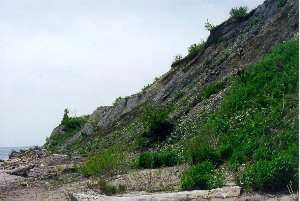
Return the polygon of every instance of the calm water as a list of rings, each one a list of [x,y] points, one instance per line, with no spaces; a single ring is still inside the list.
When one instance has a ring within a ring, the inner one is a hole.
[[[21,149],[26,149],[30,147],[0,147],[0,159],[3,160],[7,160],[9,155],[13,150],[18,151]]]

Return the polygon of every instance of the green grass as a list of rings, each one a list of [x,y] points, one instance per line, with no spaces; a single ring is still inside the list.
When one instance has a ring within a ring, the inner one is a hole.
[[[291,184],[294,189],[298,181],[298,160],[295,158],[298,154],[298,147],[294,146],[288,150],[275,155],[272,159],[268,160],[259,160],[249,166],[243,173],[240,177],[240,182],[244,186],[246,190],[251,191],[249,190],[272,191],[280,191],[287,188],[287,185]]]
[[[142,118],[141,120],[144,126],[144,131],[138,140],[139,146],[142,148],[148,147],[152,144],[160,143],[161,142],[165,140],[167,136],[171,133],[173,129],[173,124],[168,121],[169,115],[172,109],[170,106],[164,105],[152,104],[148,104],[144,106],[144,108]]]
[[[88,120],[88,116],[83,116],[79,117],[70,117],[64,118],[64,119],[61,124],[61,125],[63,129],[63,133],[61,134],[59,133],[53,136],[51,136],[51,140],[47,139],[46,145],[47,149],[54,152],[58,151],[60,146],[64,145],[66,141],[76,134],[76,133],[80,131],[80,130],[87,121]]]
[[[215,169],[214,165],[209,161],[205,161],[192,166],[187,170],[185,171],[181,179],[181,186],[183,190],[203,189],[202,190],[215,188],[220,187],[224,185],[224,179],[222,173],[217,172]]]
[[[258,63],[250,66],[243,74],[235,77],[232,81],[231,86],[227,94],[224,98],[220,108],[216,113],[210,115],[205,126],[208,132],[212,133],[220,141],[219,146],[227,146],[232,147],[233,151],[227,156],[233,167],[237,168],[243,163],[249,163],[253,164],[246,168],[246,176],[242,177],[242,180],[247,179],[255,182],[241,181],[246,185],[248,189],[254,189],[273,190],[267,183],[260,180],[261,174],[252,174],[264,166],[271,171],[270,166],[276,163],[277,159],[291,147],[298,146],[298,63],[299,59],[298,54],[298,39],[294,38],[279,45],[273,50],[271,54],[267,55]],[[284,174],[278,173],[276,168],[273,174],[262,170],[263,174],[270,174],[268,180],[272,183],[276,177],[282,178],[282,184],[275,190],[283,190],[288,183],[283,177]],[[287,163],[285,168],[292,171],[289,175],[296,175],[295,172],[299,168],[293,163]],[[298,154],[292,156],[294,161],[298,161]],[[297,185],[291,177],[288,177],[295,186]]]
[[[204,98],[208,98],[213,94],[215,94],[224,89],[226,85],[225,82],[215,82],[217,83],[213,83],[209,85],[203,90],[202,95]]]
[[[247,16],[248,14],[248,7],[244,6],[240,6],[242,7],[236,7],[232,8],[230,12],[230,16],[237,19],[241,19]]]
[[[175,151],[171,150],[163,150],[165,151],[155,152],[146,152],[140,155],[138,159],[138,167],[141,168],[156,168],[172,166],[178,165],[180,162],[180,160],[177,153]]]
[[[233,171],[236,171],[240,184],[247,190],[276,191],[287,190],[287,184],[294,189],[298,189],[298,156],[297,152],[298,148],[298,65],[299,58],[298,43],[298,37],[296,36],[291,39],[276,46],[271,53],[264,56],[260,61],[255,64],[248,66],[246,70],[241,73],[230,78],[226,83],[228,89],[222,101],[217,110],[213,113],[209,114],[201,125],[195,124],[194,121],[187,121],[181,129],[177,129],[184,138],[186,144],[183,148],[186,161],[190,163],[194,167],[206,161],[217,166],[223,163],[229,164]],[[187,183],[192,183],[183,188],[187,189],[201,188],[204,186],[193,184],[192,176],[188,177],[184,176]],[[207,97],[221,89],[213,85],[206,88],[215,90],[207,90]],[[196,175],[199,170],[196,168],[191,171],[190,175]]]
[[[128,164],[127,163],[126,153],[124,153],[120,150],[113,149],[109,149],[90,157],[89,158],[84,164],[80,165],[78,169],[83,175],[88,176],[113,175],[127,168]]]

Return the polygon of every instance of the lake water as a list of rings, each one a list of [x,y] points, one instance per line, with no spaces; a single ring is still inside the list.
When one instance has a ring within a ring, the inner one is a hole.
[[[13,150],[18,151],[21,149],[26,149],[30,147],[0,147],[0,159],[3,160],[7,160],[9,155]]]

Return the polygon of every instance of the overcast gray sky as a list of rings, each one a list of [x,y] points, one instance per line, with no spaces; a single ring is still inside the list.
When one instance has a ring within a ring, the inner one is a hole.
[[[229,18],[229,9],[235,6],[246,5],[252,9],[264,1],[262,0],[118,0],[0,0],[0,146],[42,145],[53,129],[61,120],[64,108],[69,107],[74,115],[88,114],[101,105],[110,105],[116,97],[129,95],[138,92],[142,87],[170,69],[170,65],[175,55],[179,53],[184,55],[189,45],[207,38],[208,33],[204,28],[204,24],[207,19],[214,24],[218,24]]]

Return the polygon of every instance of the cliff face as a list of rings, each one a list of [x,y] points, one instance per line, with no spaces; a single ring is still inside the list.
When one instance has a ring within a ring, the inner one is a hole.
[[[57,150],[64,151],[68,149],[76,150],[80,143],[87,143],[87,141],[103,136],[103,139],[116,134],[115,132],[132,126],[136,128],[135,133],[144,128],[136,120],[145,103],[154,103],[160,105],[172,104],[176,106],[176,110],[171,113],[169,117],[176,127],[180,122],[185,121],[187,117],[193,118],[194,114],[213,110],[220,100],[222,100],[223,92],[209,97],[209,100],[199,100],[199,96],[206,87],[212,83],[221,82],[230,76],[241,71],[250,64],[256,62],[264,55],[269,52],[278,43],[288,39],[298,31],[298,9],[299,5],[297,0],[287,0],[283,6],[280,6],[277,0],[266,0],[264,3],[253,10],[244,18],[240,19],[231,18],[213,29],[203,48],[193,58],[187,57],[172,65],[170,71],[165,74],[144,90],[137,94],[120,99],[112,106],[102,106],[96,109],[89,117],[87,121],[81,129],[62,143],[56,146]],[[116,141],[128,140],[134,138],[127,133],[121,133]],[[51,136],[56,135],[56,131],[61,129],[55,128]]]

